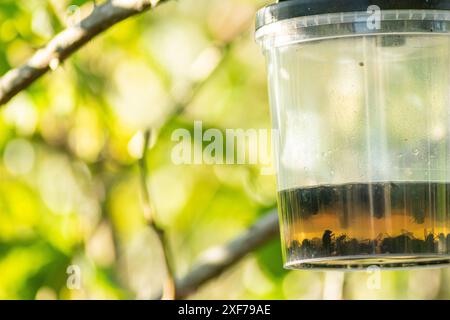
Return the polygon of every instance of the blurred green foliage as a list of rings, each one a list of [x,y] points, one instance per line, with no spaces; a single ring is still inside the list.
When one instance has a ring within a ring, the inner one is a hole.
[[[91,42],[60,67],[20,94],[0,110],[0,299],[148,298],[159,291],[164,273],[163,262],[155,236],[146,227],[142,212],[137,161],[142,151],[142,130],[151,127],[157,134],[147,160],[150,170],[147,180],[159,221],[168,231],[174,252],[177,276],[185,275],[204,250],[231,240],[276,204],[275,177],[259,175],[259,168],[254,166],[197,165],[177,166],[171,163],[172,131],[180,127],[192,130],[193,120],[203,120],[204,126],[218,128],[270,128],[264,59],[253,39],[253,19],[255,11],[268,2],[253,0],[179,0],[162,5],[153,12],[128,20]],[[337,276],[314,272],[282,270],[279,238],[270,243],[194,293],[193,298],[233,298],[312,299],[323,298]],[[66,26],[69,6],[78,5],[82,16],[92,11],[93,1],[43,0],[2,0],[0,4],[0,70],[2,74],[23,62]],[[381,290],[369,290],[365,284],[369,275],[361,273],[347,275],[344,286],[344,298],[449,298],[450,270],[423,270],[410,272],[383,272]],[[70,277],[66,269],[71,265],[80,266],[82,283],[80,289],[70,289],[67,284]],[[181,104],[187,104],[180,116],[172,113]],[[192,87],[205,81],[192,97]]]

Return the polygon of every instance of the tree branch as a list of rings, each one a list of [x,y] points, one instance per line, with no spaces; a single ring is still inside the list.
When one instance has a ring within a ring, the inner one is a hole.
[[[249,253],[262,246],[279,234],[278,221],[278,216],[276,210],[272,210],[265,215],[251,227],[239,236],[225,245],[207,250],[197,262],[189,273],[182,278],[176,281],[176,299],[182,299],[194,292],[201,286],[210,280],[218,276],[230,267],[238,262]]]
[[[0,106],[7,103],[17,94],[28,87],[35,81],[50,70],[57,66],[85,44],[95,37],[116,24],[130,17],[144,12],[167,0],[110,0],[105,3],[96,7],[90,15],[77,24],[66,29],[54,37],[46,46],[38,51],[23,65],[6,73],[0,80]]]

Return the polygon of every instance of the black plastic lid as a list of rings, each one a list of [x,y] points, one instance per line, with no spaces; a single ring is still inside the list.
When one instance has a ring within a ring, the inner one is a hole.
[[[450,0],[280,0],[279,2],[265,7],[258,11],[256,21],[256,29],[268,24],[282,20],[298,17],[332,13],[366,11],[371,5],[377,5],[382,10],[450,10]]]

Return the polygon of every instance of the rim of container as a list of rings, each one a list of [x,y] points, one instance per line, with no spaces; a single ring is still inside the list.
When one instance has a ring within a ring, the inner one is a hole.
[[[337,256],[303,259],[297,259],[284,263],[284,268],[292,270],[332,271],[358,272],[362,271],[366,271],[368,267],[374,266],[381,270],[403,270],[426,269],[430,269],[441,268],[450,266],[450,254],[423,253],[385,254],[373,254],[359,255]],[[319,263],[325,263],[332,260],[356,260],[361,259],[368,260],[387,259],[385,258],[393,259],[393,262],[384,264],[377,263],[376,261],[355,267],[344,264],[331,266],[324,266]],[[402,257],[404,259],[408,257],[415,259],[428,259],[417,262],[401,262]],[[394,262],[396,258],[398,261]]]
[[[257,12],[256,19],[256,30],[276,22],[293,18],[334,13],[357,12],[366,12],[376,5],[381,11],[388,10],[450,10],[450,0],[279,0],[278,2],[264,7]]]
[[[399,10],[382,10],[379,15],[380,24],[379,28],[369,28],[368,23],[372,17],[373,13],[364,11],[354,12],[343,12],[304,16],[295,17],[281,20],[266,25],[256,30],[255,37],[256,41],[264,48],[276,47],[295,43],[319,40],[366,35],[397,34],[427,34],[432,33],[438,35],[450,35],[450,10],[445,10],[401,9]]]

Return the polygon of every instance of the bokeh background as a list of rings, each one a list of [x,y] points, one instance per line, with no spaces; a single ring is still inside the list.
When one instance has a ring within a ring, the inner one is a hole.
[[[253,37],[255,11],[269,1],[243,0],[178,0],[165,3],[152,12],[127,20],[95,39],[53,72],[47,75],[0,109],[0,299],[147,299],[159,293],[165,274],[164,263],[156,236],[147,226],[143,214],[138,158],[142,157],[143,131],[152,127],[151,147],[145,159],[149,168],[146,180],[158,220],[169,236],[177,276],[184,276],[206,249],[226,243],[241,233],[276,205],[275,176],[261,175],[259,166],[238,165],[173,165],[171,133],[178,128],[193,130],[193,121],[202,120],[205,128],[270,128],[270,120],[264,59]],[[217,299],[312,299],[334,298],[357,299],[417,299],[450,298],[450,269],[381,272],[381,289],[370,289],[367,285],[370,273],[342,273],[283,270],[279,239],[274,239],[202,287],[188,298]],[[0,5],[0,74],[22,63],[79,15],[90,14],[94,1],[42,0],[1,0]],[[68,267],[74,265],[81,269],[81,288],[74,290],[67,287]]]

